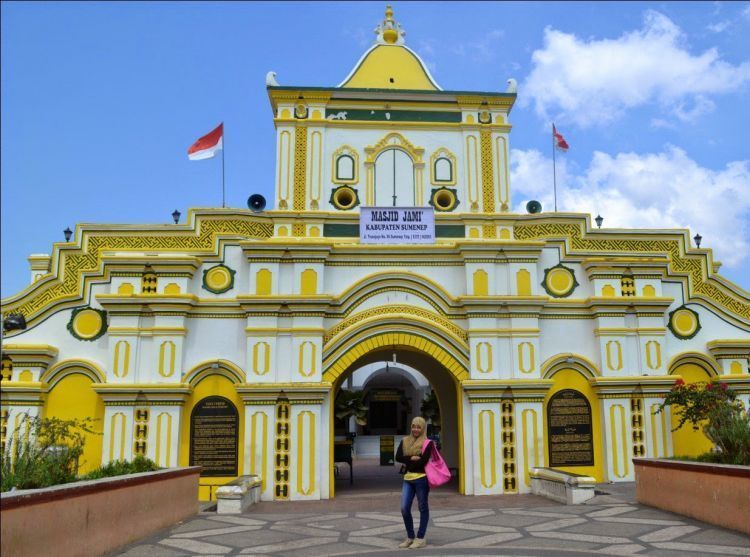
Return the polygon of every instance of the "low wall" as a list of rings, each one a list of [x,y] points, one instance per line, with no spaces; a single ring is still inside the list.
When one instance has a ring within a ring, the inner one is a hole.
[[[54,555],[58,557],[93,556],[101,555],[174,524],[198,512],[198,487],[200,467],[189,467],[79,482],[46,488],[2,493],[0,497],[1,554],[5,557],[30,557]]]
[[[750,534],[750,467],[668,460],[664,459],[633,459],[635,466],[636,490],[636,498],[638,502],[683,515],[716,525]]]

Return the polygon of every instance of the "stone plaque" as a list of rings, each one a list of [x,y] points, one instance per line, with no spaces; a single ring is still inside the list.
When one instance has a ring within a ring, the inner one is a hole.
[[[190,465],[203,466],[201,476],[238,476],[238,457],[239,415],[235,405],[225,398],[217,396],[211,396],[200,401],[194,408],[191,415],[190,450]]]
[[[547,405],[549,463],[549,467],[562,466],[589,466],[594,465],[591,409],[588,400],[580,392],[570,389],[565,389],[552,396]]]

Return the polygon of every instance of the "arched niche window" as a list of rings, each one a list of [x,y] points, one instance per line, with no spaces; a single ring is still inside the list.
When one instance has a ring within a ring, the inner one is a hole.
[[[449,186],[456,184],[456,158],[448,149],[442,148],[432,154],[430,167],[431,175],[431,182],[436,185]]]
[[[453,179],[453,173],[452,164],[449,158],[441,157],[435,160],[434,167],[435,182],[451,182]]]
[[[375,206],[415,206],[415,188],[414,165],[411,157],[401,149],[394,148],[382,151],[378,156],[375,162]]]
[[[350,181],[354,179],[354,159],[349,155],[340,155],[336,160],[336,181]]]
[[[359,157],[355,149],[345,144],[333,153],[332,168],[332,182],[338,184],[343,184],[350,185],[358,182],[358,175]]]

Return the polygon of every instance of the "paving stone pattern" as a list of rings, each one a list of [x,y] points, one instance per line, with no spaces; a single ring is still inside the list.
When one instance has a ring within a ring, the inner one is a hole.
[[[698,556],[750,556],[750,537],[636,503],[634,499],[634,484],[602,485],[599,494],[584,505],[566,506],[532,495],[493,497],[463,497],[452,491],[437,490],[430,495],[431,519],[427,534],[428,547],[418,550],[401,550],[396,547],[404,538],[404,528],[398,508],[400,495],[397,489],[376,493],[352,492],[328,501],[289,503],[260,503],[241,515],[219,515],[205,511],[167,530],[122,549],[112,555],[131,557],[224,556],[284,556],[307,557],[345,555],[366,555],[374,557],[414,553],[424,556],[470,555],[477,557],[496,555],[511,557],[579,557],[597,555],[685,557]],[[415,523],[419,515],[414,502]]]

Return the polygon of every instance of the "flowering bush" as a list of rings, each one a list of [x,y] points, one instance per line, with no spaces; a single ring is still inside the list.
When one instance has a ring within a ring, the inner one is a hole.
[[[660,413],[667,406],[674,407],[680,423],[671,431],[679,429],[689,422],[694,430],[701,430],[714,445],[714,450],[700,457],[699,460],[731,464],[750,465],[750,410],[745,409],[742,401],[737,400],[737,395],[723,383],[701,383],[685,384],[682,379],[678,379],[659,408]]]

